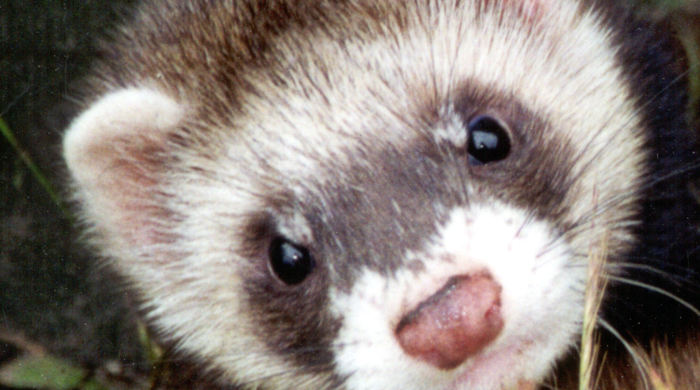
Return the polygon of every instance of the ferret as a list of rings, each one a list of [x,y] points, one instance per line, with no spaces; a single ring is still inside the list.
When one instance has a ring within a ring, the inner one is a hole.
[[[557,365],[576,348],[580,338],[591,258],[604,258],[607,287],[598,320],[602,328],[635,345],[697,331],[698,204],[688,187],[698,168],[694,139],[686,115],[686,76],[671,39],[609,1],[548,0],[342,1],[281,0],[265,1],[145,1],[102,50],[102,55],[81,91],[81,110],[64,135],[63,151],[88,240],[137,294],[146,320],[164,340],[216,378],[218,384],[232,389],[459,390],[531,389],[546,382]]]

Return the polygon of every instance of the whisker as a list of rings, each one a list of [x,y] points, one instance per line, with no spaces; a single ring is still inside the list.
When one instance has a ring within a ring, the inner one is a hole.
[[[696,309],[693,305],[679,297],[667,291],[646,283],[637,281],[627,278],[615,276],[609,276],[610,280],[611,280],[642,288],[650,291],[658,293],[671,299],[692,311],[696,316],[700,316],[700,310]]]
[[[598,324],[604,329],[615,337],[623,346],[627,351],[632,358],[634,362],[635,367],[639,373],[645,389],[649,390],[650,389],[646,372],[644,368],[644,363],[635,350],[622,336],[615,328],[602,318],[598,318]]]
[[[618,268],[625,270],[643,271],[652,274],[663,277],[666,281],[673,282],[676,286],[680,286],[684,285],[683,281],[689,282],[693,279],[677,273],[668,272],[645,263],[620,262],[618,263],[612,263],[606,264],[607,268]],[[657,262],[658,264],[670,267],[674,265],[661,261],[655,261],[651,258],[644,258],[649,262]],[[679,270],[677,271],[685,270],[685,268],[681,266],[674,266]]]

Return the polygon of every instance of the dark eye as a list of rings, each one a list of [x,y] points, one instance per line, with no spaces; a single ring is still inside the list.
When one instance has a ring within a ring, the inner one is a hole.
[[[472,119],[468,124],[468,151],[470,164],[475,165],[481,165],[505,159],[510,151],[510,144],[509,133],[499,121],[492,117],[484,115],[480,115]]]
[[[295,285],[301,283],[311,272],[314,268],[315,264],[307,249],[302,246],[297,245],[284,238],[276,238],[271,241],[269,252],[269,259],[271,268],[278,278],[288,285]]]

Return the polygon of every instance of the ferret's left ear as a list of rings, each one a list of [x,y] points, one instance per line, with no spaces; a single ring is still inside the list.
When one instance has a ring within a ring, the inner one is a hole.
[[[109,93],[98,99],[75,119],[65,135],[63,145],[64,158],[76,185],[76,192],[82,202],[84,215],[99,233],[114,240],[113,246],[136,247],[158,243],[158,222],[168,215],[158,195],[165,184],[165,176],[172,162],[172,153],[169,149],[169,142],[185,115],[185,108],[171,97],[161,92],[143,88],[131,88]]]

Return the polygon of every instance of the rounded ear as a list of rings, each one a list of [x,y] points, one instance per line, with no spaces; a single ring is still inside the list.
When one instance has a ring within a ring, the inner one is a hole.
[[[115,245],[138,246],[158,243],[158,223],[167,213],[159,194],[172,153],[168,151],[168,140],[184,118],[185,110],[183,106],[163,93],[147,89],[123,89],[107,94],[96,101],[74,120],[64,137],[63,146],[64,158],[74,181],[76,193],[82,205],[85,218],[108,240],[120,240]]]

